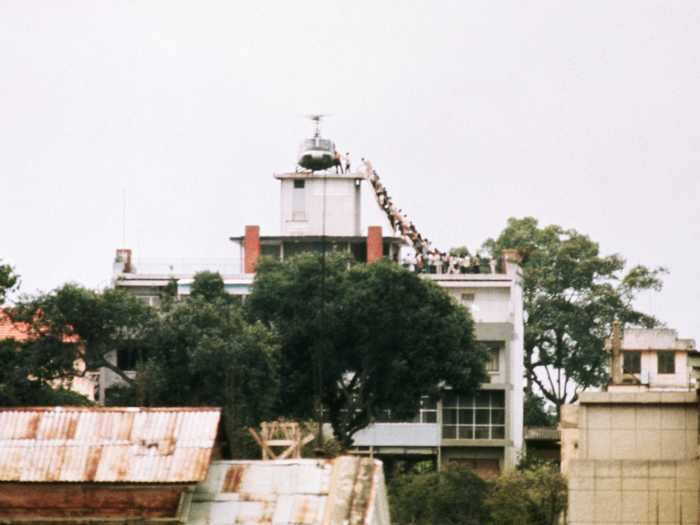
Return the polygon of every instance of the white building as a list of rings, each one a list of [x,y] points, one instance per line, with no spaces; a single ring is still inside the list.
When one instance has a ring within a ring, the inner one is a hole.
[[[617,326],[607,344],[609,349],[619,348],[620,362],[612,361],[612,367],[622,367],[621,381],[608,387],[612,391],[681,391],[696,390],[696,380],[691,361],[698,359],[695,340],[679,338],[677,331],[669,328],[641,328],[635,327],[625,328],[622,334]]]
[[[421,274],[447,290],[456,300],[469,307],[474,318],[477,339],[492,347],[492,358],[489,364],[489,380],[474,397],[457,397],[446,391],[441,401],[431,406],[426,404],[413,422],[378,422],[356,434],[356,452],[387,457],[436,458],[438,462],[459,461],[488,475],[514,466],[523,443],[523,315],[521,277],[516,254],[507,254],[502,273],[448,273]],[[222,272],[226,289],[234,295],[247,296],[253,283],[255,264],[259,256],[285,257],[305,251],[347,251],[357,260],[371,262],[385,256],[397,262],[405,242],[398,236],[383,236],[381,226],[370,226],[362,236],[361,215],[361,190],[367,174],[359,171],[341,175],[324,172],[295,172],[276,174],[281,190],[280,206],[281,236],[261,236],[258,226],[246,226],[244,235],[229,238],[238,248],[240,263],[238,272]],[[118,250],[113,277],[114,286],[128,289],[151,304],[157,304],[160,292],[172,279],[177,280],[178,295],[188,295],[194,271],[181,273],[174,272],[143,273],[133,264],[130,250]]]

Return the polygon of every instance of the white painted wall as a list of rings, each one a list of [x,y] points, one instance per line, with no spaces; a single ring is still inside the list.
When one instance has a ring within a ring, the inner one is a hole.
[[[294,179],[285,177],[280,180],[281,194],[280,204],[281,212],[281,235],[320,235],[324,233],[323,228],[324,192],[325,194],[325,234],[331,236],[346,236],[361,235],[361,226],[360,222],[361,210],[361,182],[358,186],[354,180],[362,180],[358,173],[358,179],[329,176],[305,176],[299,178],[304,180],[304,189],[294,188]],[[295,199],[304,203],[305,212],[303,218],[294,213],[294,203]],[[298,192],[303,192],[303,197],[298,197]]]

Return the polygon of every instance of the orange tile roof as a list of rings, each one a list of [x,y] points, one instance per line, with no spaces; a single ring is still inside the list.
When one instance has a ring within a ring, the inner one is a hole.
[[[19,341],[26,341],[29,337],[29,326],[25,323],[13,323],[6,312],[0,308],[0,340],[7,339],[13,339]]]

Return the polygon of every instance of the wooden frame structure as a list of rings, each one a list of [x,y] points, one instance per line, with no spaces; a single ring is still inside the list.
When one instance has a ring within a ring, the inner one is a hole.
[[[255,429],[249,428],[251,434],[261,448],[263,460],[300,459],[302,456],[301,452],[303,447],[314,439],[312,433],[302,438],[302,430],[300,426],[297,422],[274,421],[272,422],[262,422],[260,434]],[[282,448],[282,452],[277,452],[272,448],[277,449]]]

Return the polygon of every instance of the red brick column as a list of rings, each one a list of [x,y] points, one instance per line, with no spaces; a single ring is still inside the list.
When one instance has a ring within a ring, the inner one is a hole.
[[[371,263],[382,258],[383,254],[383,245],[382,226],[368,226],[367,245],[367,262]]]
[[[243,244],[244,252],[244,273],[254,273],[256,263],[260,254],[260,230],[258,225],[247,225],[245,228],[245,235]]]

